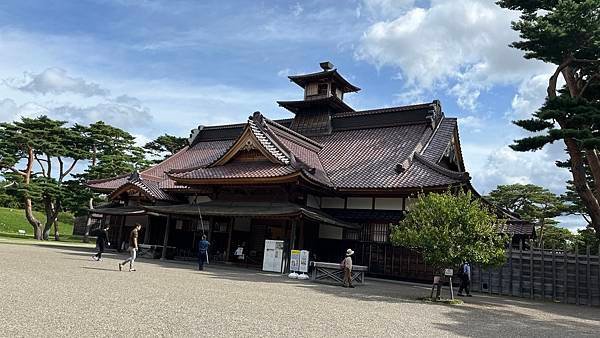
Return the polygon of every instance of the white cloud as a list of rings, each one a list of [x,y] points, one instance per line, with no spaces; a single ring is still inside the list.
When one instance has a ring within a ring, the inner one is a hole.
[[[463,131],[468,131],[477,133],[481,132],[481,128],[485,127],[484,119],[481,118],[476,116],[470,115],[469,116],[461,117],[458,121],[460,130]]]
[[[570,172],[566,169],[556,167],[555,160],[559,159],[564,160],[564,151],[562,157],[555,157],[562,151],[561,144],[556,144],[547,146],[542,150],[535,152],[516,152],[506,146],[501,147],[489,152],[489,147],[479,155],[483,155],[486,151],[488,155],[483,163],[479,164],[480,167],[472,171],[474,185],[478,188],[481,193],[485,194],[492,190],[499,184],[511,184],[516,183],[527,184],[531,183],[545,187],[557,193],[561,193],[565,191],[566,181],[571,177]],[[476,151],[477,145],[465,145],[465,151]]]
[[[491,1],[476,0],[450,1],[432,0],[430,8],[413,8],[392,20],[379,21],[372,24],[364,34],[356,53],[358,58],[372,63],[379,67],[388,66],[400,69],[406,90],[417,88],[427,91],[440,88],[457,97],[458,104],[465,109],[473,110],[481,92],[497,84],[520,83],[523,78],[549,71],[549,66],[537,61],[525,60],[520,51],[508,47],[509,43],[519,39],[518,34],[510,28],[511,21],[518,18],[517,13],[500,8]]]
[[[10,99],[4,99],[0,101],[0,122],[8,122],[16,120],[22,117],[35,117],[43,115],[50,115],[50,112],[48,108],[44,106],[34,102],[27,102],[21,105],[17,104],[14,100]]]
[[[506,116],[511,119],[525,119],[530,118],[532,113],[539,109],[544,102],[546,95],[546,91],[548,84],[549,74],[541,74],[532,76],[524,81],[519,87],[517,93],[515,94],[511,103],[511,110]]]
[[[70,76],[64,69],[54,67],[49,68],[38,74],[26,72],[23,79],[19,80],[14,78],[4,80],[5,84],[21,91],[36,94],[54,94],[75,93],[80,94],[86,97],[97,96],[105,96],[109,95],[109,91],[103,88],[99,85],[95,83],[86,81],[82,78]]]
[[[148,108],[135,104],[134,105],[108,101],[97,105],[80,107],[68,105],[55,107],[50,110],[50,115],[54,118],[68,121],[72,123],[88,124],[101,120],[109,124],[129,131],[148,127],[154,122]]]

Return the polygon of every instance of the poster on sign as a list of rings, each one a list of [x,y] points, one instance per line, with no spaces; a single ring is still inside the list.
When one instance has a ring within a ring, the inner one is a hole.
[[[300,250],[291,250],[290,261],[290,271],[299,271],[300,263],[299,264],[301,252]]]
[[[309,260],[309,251],[305,250],[301,250],[299,256],[299,271],[304,272],[308,272]]]

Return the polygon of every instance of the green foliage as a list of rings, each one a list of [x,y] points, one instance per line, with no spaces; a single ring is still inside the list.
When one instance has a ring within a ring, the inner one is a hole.
[[[405,219],[397,226],[392,229],[391,240],[394,245],[409,247],[422,253],[427,263],[438,269],[457,266],[464,262],[489,266],[496,266],[502,264],[505,259],[505,246],[509,240],[507,236],[496,232],[502,221],[498,220],[494,212],[490,211],[481,201],[473,198],[470,192],[466,193],[461,191],[457,196],[450,193],[420,195]]]
[[[502,7],[520,11],[522,14],[519,21],[513,23],[512,28],[519,32],[522,40],[512,43],[512,47],[525,51],[525,58],[536,59],[559,65],[564,59],[565,55],[572,55],[580,59],[598,59],[600,55],[598,41],[600,41],[600,5],[597,0],[502,0],[497,2]]]
[[[553,218],[561,215],[566,209],[562,199],[558,196],[547,189],[533,184],[512,184],[510,185],[500,185],[487,196],[485,198],[498,207],[502,208],[519,215],[521,219],[536,223],[553,223]]]
[[[187,139],[182,137],[178,137],[166,134],[161,136],[143,146],[146,150],[152,155],[161,158],[154,162],[159,162],[171,156],[183,148],[187,145]]]
[[[564,250],[568,251],[572,249],[577,236],[570,232],[568,229],[551,225],[546,225],[544,232],[544,238],[543,242],[546,249],[551,249]]]
[[[0,233],[16,234],[20,230],[24,230],[31,235],[31,227],[28,223],[25,217],[25,211],[22,209],[8,208],[0,207]],[[64,234],[72,234],[73,230],[73,215],[69,213],[59,213],[59,227]],[[34,213],[36,217],[43,218],[44,214],[39,211],[35,211]]]

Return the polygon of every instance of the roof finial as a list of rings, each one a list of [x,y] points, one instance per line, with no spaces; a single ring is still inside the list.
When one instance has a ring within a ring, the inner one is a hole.
[[[328,61],[324,61],[319,64],[321,68],[325,71],[326,71],[330,70],[334,68],[334,65],[332,63]]]

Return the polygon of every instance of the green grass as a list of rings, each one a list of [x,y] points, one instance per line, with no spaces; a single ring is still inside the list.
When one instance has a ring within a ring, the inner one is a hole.
[[[0,236],[15,238],[33,238],[33,229],[26,219],[24,210],[20,209],[0,208]],[[72,236],[73,230],[73,216],[69,213],[61,213],[59,216],[59,232],[62,240],[68,241],[73,240],[80,240],[79,236]],[[36,218],[42,222],[46,221],[44,213],[35,211],[34,214]],[[25,236],[18,234],[18,230],[23,230],[27,232]],[[54,229],[51,229],[51,238],[53,238]]]

